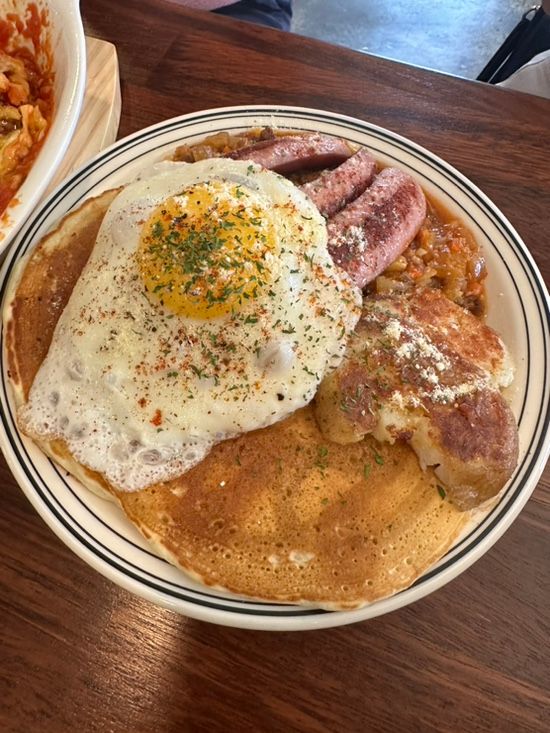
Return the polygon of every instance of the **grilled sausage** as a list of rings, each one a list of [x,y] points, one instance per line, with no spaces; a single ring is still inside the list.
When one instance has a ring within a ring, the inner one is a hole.
[[[331,217],[348,203],[360,195],[373,181],[376,171],[376,161],[364,147],[354,154],[343,163],[334,169],[325,171],[316,179],[301,186],[301,190],[309,197],[325,217]]]
[[[350,157],[354,151],[346,141],[326,135],[318,134],[284,135],[271,140],[264,140],[229,153],[228,157],[240,160],[249,160],[281,174],[288,174],[298,171],[322,169],[338,165]]]
[[[329,250],[335,262],[348,272],[357,286],[362,288],[377,276],[403,252],[416,235],[426,216],[426,201],[423,191],[410,175],[398,169],[386,168],[379,173],[370,187],[360,196],[337,213],[328,223],[328,242]]]

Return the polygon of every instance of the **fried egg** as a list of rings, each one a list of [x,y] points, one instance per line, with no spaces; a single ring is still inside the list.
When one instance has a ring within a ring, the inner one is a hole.
[[[134,491],[181,474],[200,461],[215,443],[275,423],[311,401],[324,374],[338,365],[360,313],[361,293],[329,256],[325,220],[306,196],[286,178],[245,161],[213,159],[190,164],[176,162],[164,171],[127,185],[112,203],[104,219],[92,253],[57,324],[52,344],[18,417],[23,430],[37,440],[64,439],[76,460],[101,474],[119,490]]]

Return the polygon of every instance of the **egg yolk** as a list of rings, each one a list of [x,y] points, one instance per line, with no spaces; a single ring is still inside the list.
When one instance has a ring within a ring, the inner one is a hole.
[[[246,302],[259,296],[261,289],[268,285],[271,276],[265,256],[275,248],[275,235],[271,215],[252,192],[238,184],[211,181],[194,185],[166,200],[156,207],[142,227],[137,255],[139,271],[148,294],[176,314],[204,320],[239,311]]]

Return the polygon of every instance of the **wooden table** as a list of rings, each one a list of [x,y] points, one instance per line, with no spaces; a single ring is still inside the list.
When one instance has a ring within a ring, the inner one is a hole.
[[[176,615],[128,594],[93,571],[62,545],[29,505],[2,460],[0,504],[0,731],[49,733],[72,731],[146,732],[320,731],[494,731],[513,733],[550,730],[550,473],[548,469],[521,515],[497,545],[463,575],[433,595],[395,613],[352,626],[301,634],[253,632],[213,626]],[[478,184],[518,228],[548,282],[550,278],[550,102],[386,61],[311,40],[184,9],[158,0],[81,0],[87,33],[116,43],[119,55],[123,103],[120,136],[168,117],[215,106],[257,103],[293,104],[327,109],[366,119],[399,132],[442,156]]]

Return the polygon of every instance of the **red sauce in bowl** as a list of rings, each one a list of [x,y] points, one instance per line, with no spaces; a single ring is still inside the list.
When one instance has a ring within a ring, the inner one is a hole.
[[[52,119],[54,103],[53,86],[54,75],[50,39],[47,29],[49,25],[47,11],[30,2],[26,7],[24,14],[8,13],[0,22],[0,215],[13,203],[15,194],[27,175],[45,139]]]

